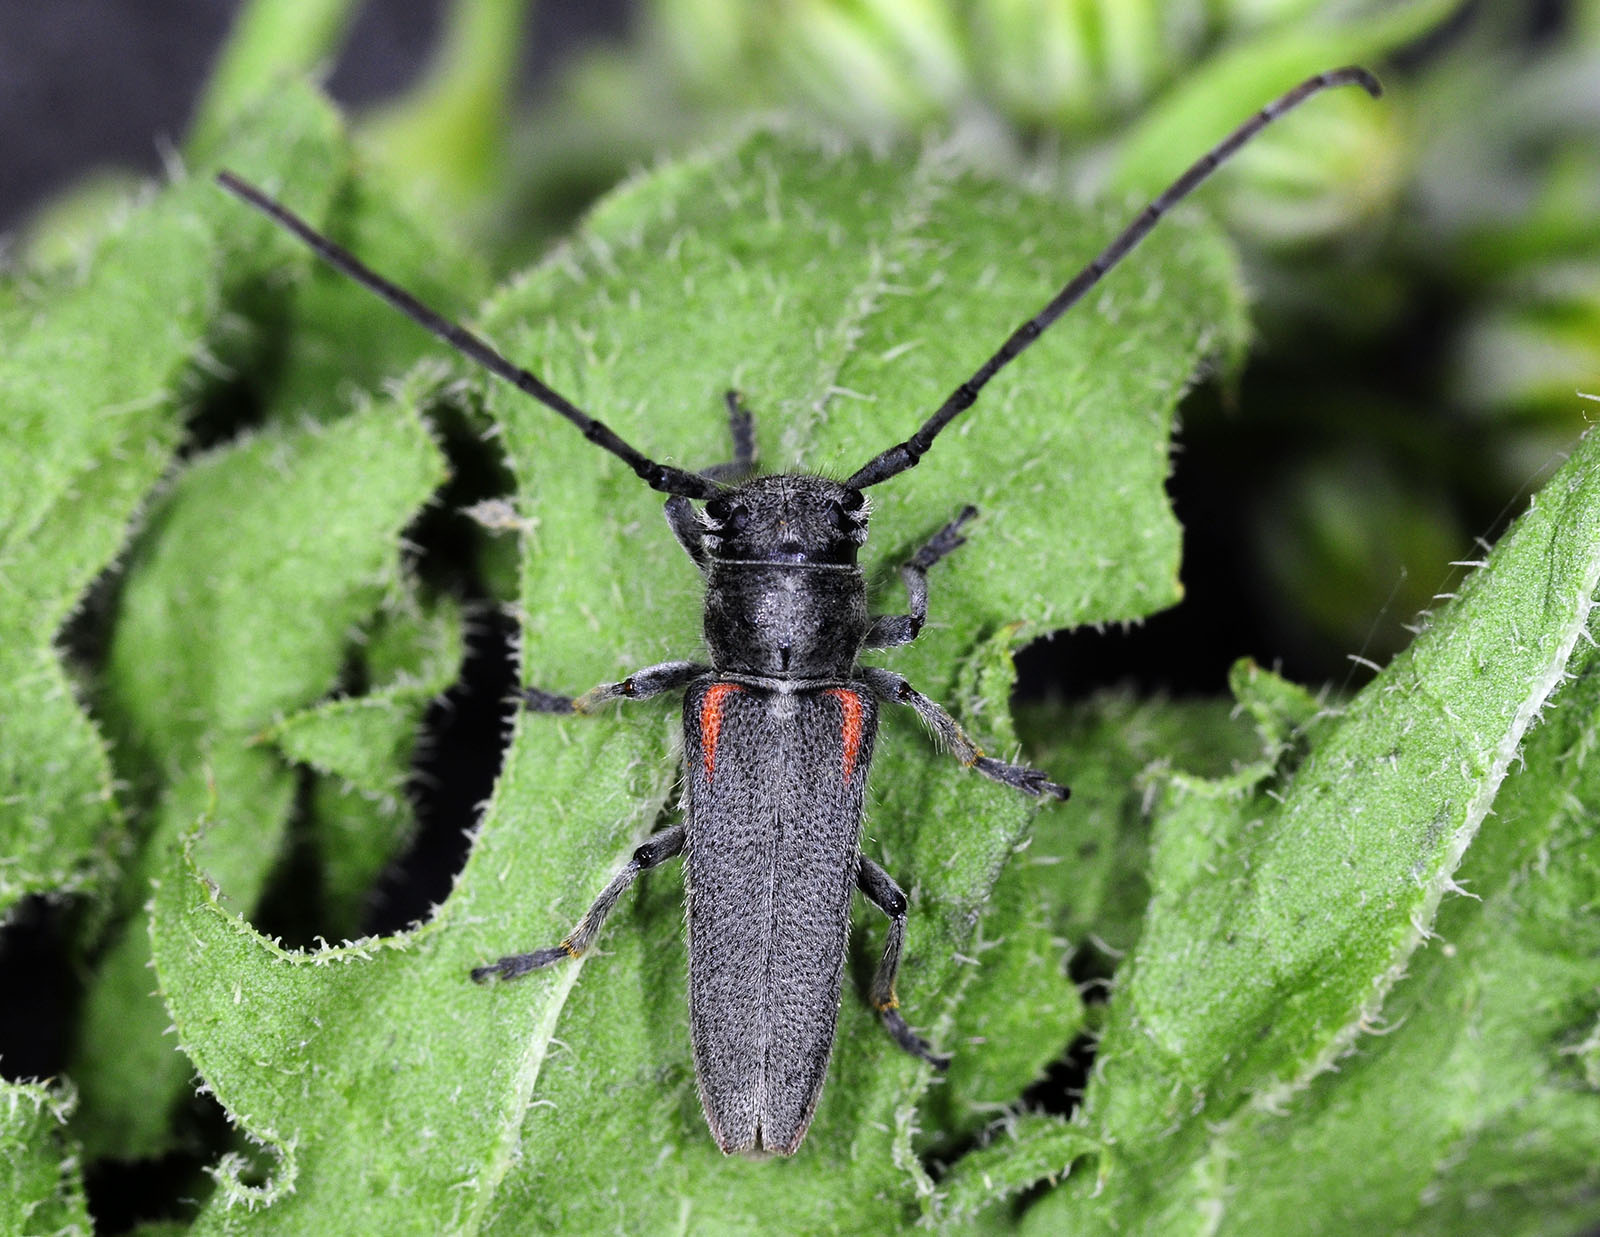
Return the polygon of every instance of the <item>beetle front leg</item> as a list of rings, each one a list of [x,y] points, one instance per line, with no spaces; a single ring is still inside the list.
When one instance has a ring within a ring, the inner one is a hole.
[[[506,956],[493,963],[475,968],[470,973],[475,982],[483,982],[492,977],[511,979],[566,959],[580,957],[593,942],[608,915],[639,874],[664,862],[682,852],[686,829],[680,824],[658,832],[637,847],[627,863],[608,884],[572,931],[557,945],[523,954]]]
[[[734,446],[733,460],[704,469],[701,475],[719,481],[741,481],[755,469],[757,455],[752,414],[744,405],[737,391],[729,390],[724,393],[724,401],[728,412],[730,433]]]
[[[1070,796],[1069,788],[1050,781],[1045,773],[1027,766],[999,761],[985,755],[948,712],[929,698],[914,689],[904,677],[884,669],[873,667],[858,667],[856,673],[880,700],[909,706],[962,763],[992,779],[1034,796],[1051,796],[1064,800]]]
[[[716,481],[738,481],[749,475],[756,466],[756,450],[752,414],[743,404],[738,392],[730,390],[724,395],[729,417],[729,427],[734,446],[733,460],[702,470],[701,475]],[[674,495],[665,503],[665,516],[674,535],[680,545],[702,571],[708,567],[708,555],[704,546],[704,528],[697,512],[688,498]]]
[[[889,1032],[902,1049],[942,1071],[950,1065],[950,1057],[936,1053],[928,1043],[913,1032],[899,1012],[895,986],[904,940],[907,918],[907,900],[903,891],[882,867],[863,855],[858,858],[857,884],[864,895],[890,918],[890,927],[883,954],[872,983],[870,998]]]
[[[927,572],[941,559],[966,541],[960,534],[962,526],[977,515],[977,509],[969,504],[921,548],[899,571],[908,596],[909,613],[902,615],[884,615],[875,619],[864,640],[863,648],[879,649],[902,646],[915,640],[926,621],[928,605]]]
[[[530,712],[564,714],[587,714],[595,712],[602,705],[617,699],[641,700],[686,686],[701,676],[711,673],[711,666],[687,661],[674,661],[657,664],[638,671],[619,682],[600,684],[578,697],[570,697],[548,692],[532,686],[522,689],[522,701]]]

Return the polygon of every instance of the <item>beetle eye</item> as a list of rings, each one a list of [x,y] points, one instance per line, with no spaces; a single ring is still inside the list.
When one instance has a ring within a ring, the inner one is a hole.
[[[849,491],[842,499],[830,501],[827,512],[829,521],[838,531],[847,532],[856,528],[859,523],[857,516],[865,504],[865,496],[859,491]]]
[[[718,527],[719,532],[739,532],[748,524],[749,510],[742,504],[729,499],[714,499],[706,504],[704,509],[706,514]]]

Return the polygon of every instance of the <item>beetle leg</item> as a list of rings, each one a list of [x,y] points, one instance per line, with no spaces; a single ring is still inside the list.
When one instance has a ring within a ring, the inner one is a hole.
[[[681,496],[673,496],[667,500],[664,510],[667,521],[678,543],[703,572],[708,567],[708,556],[703,543],[704,528],[697,512],[689,499]]]
[[[899,571],[907,593],[910,613],[901,615],[883,615],[875,619],[864,640],[863,647],[874,649],[890,648],[908,644],[915,640],[926,621],[928,604],[927,573],[931,567],[965,541],[960,532],[962,526],[977,514],[977,509],[969,504],[921,548]]]
[[[961,762],[994,780],[1035,796],[1051,796],[1063,800],[1069,797],[1069,788],[1052,782],[1043,772],[1024,765],[1007,763],[986,756],[946,710],[913,688],[904,677],[884,669],[873,667],[858,667],[856,673],[880,700],[910,706],[933,732],[938,742],[948,747]]]
[[[753,428],[753,416],[742,403],[738,392],[729,390],[724,396],[729,416],[730,431],[734,446],[734,459],[703,470],[701,475],[716,481],[740,481],[754,470],[756,462],[756,447]],[[665,513],[668,523],[680,545],[702,571],[708,566],[708,557],[703,544],[704,529],[697,512],[688,498],[674,495],[665,503]]]
[[[710,666],[686,661],[673,661],[658,664],[638,671],[619,682],[600,684],[578,697],[563,696],[534,687],[526,687],[521,692],[524,705],[531,712],[566,714],[571,713],[586,714],[594,712],[602,705],[618,699],[642,700],[685,686],[695,679],[712,672]]]
[[[723,394],[729,417],[730,432],[734,446],[734,456],[731,461],[703,470],[702,475],[717,481],[738,481],[749,475],[755,468],[757,454],[754,433],[752,413],[744,405],[738,392],[731,389]]]
[[[904,940],[907,917],[907,900],[903,891],[882,867],[863,855],[858,858],[857,884],[864,895],[890,918],[890,926],[882,957],[872,983],[870,998],[889,1032],[902,1049],[942,1071],[948,1067],[951,1058],[935,1052],[929,1044],[914,1033],[899,1012],[895,986]]]
[[[680,824],[656,833],[637,847],[627,863],[607,885],[576,926],[558,945],[523,954],[506,956],[493,963],[474,968],[470,974],[479,983],[496,976],[502,979],[512,979],[563,960],[581,956],[593,942],[606,918],[640,872],[657,866],[681,852],[685,839],[685,827]]]

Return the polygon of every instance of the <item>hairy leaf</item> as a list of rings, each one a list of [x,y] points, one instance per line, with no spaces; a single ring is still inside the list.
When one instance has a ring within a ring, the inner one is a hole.
[[[425,606],[413,597],[381,613],[376,629],[366,634],[363,651],[366,672],[374,681],[365,693],[322,702],[288,717],[270,730],[270,738],[287,758],[319,771],[311,796],[309,829],[317,854],[324,935],[355,935],[378,876],[411,836],[412,818],[405,792],[426,708],[455,680],[462,656],[461,616],[453,603]]]
[[[84,1195],[78,1149],[64,1128],[75,1101],[71,1095],[37,1083],[0,1081],[0,1232],[81,1237],[91,1231]]]
[[[1227,702],[1138,700],[1120,690],[1071,706],[1054,703],[1029,707],[1017,719],[1029,759],[1074,790],[1069,803],[1050,806],[1035,819],[1027,838],[999,878],[971,954],[984,976],[962,1003],[955,1029],[967,1039],[942,1085],[928,1092],[925,1123],[931,1134],[969,1137],[995,1120],[1081,1037],[1096,1032],[1114,963],[1133,946],[1148,892],[1144,871],[1148,842],[1145,777],[1172,765],[1200,775],[1225,773],[1237,762],[1260,758],[1259,746],[1245,726],[1230,720]],[[935,1159],[951,1148],[934,1145]]]
[[[85,278],[18,312],[0,368],[0,402],[15,449],[0,453],[0,675],[6,705],[0,711],[0,914],[27,892],[97,890],[112,870],[122,824],[103,743],[81,710],[51,642],[89,584],[119,551],[128,526],[177,445],[183,411],[178,387],[217,296],[214,274],[192,256],[206,245],[206,232],[192,211],[170,206],[136,216],[101,244]]]
[[[48,279],[34,300],[22,295],[6,310],[17,345],[0,358],[0,391],[16,441],[0,457],[0,677],[10,706],[0,711],[0,833],[0,914],[21,894],[48,890],[100,893],[126,853],[125,828],[103,742],[81,710],[50,643],[89,585],[117,556],[176,451],[199,388],[194,366],[208,348],[217,314],[269,265],[306,259],[260,223],[239,217],[208,182],[185,181],[129,212],[83,256],[83,276]],[[265,103],[235,132],[233,163],[249,176],[281,168],[279,180],[314,206],[326,189],[336,123],[328,107],[305,88],[293,88]]]
[[[1336,716],[1315,721],[1304,759],[1222,780],[1172,779],[1159,812],[1151,860],[1152,899],[1137,950],[1119,980],[1084,1114],[1087,1130],[1108,1148],[1093,1171],[1077,1175],[1028,1214],[1037,1231],[1118,1226],[1187,1231],[1229,1212],[1231,1127],[1283,1109],[1293,1116],[1312,1081],[1384,1021],[1385,1000],[1428,933],[1458,865],[1519,753],[1525,734],[1558,687],[1588,621],[1600,575],[1600,440],[1591,435],[1417,642]]]
[[[222,817],[200,844],[209,869],[239,906],[253,907],[278,856],[295,796],[296,773],[261,741],[261,731],[288,710],[303,707],[336,686],[354,630],[396,584],[396,544],[402,528],[443,478],[443,462],[410,401],[379,404],[327,427],[267,431],[194,463],[180,479],[137,549],[124,586],[108,665],[105,709],[113,731],[146,769],[167,771],[163,781],[144,787],[152,829],[126,881],[126,896],[142,905],[150,877],[171,862],[177,837],[214,802]],[[149,994],[148,943],[142,918],[134,917],[112,944],[89,997],[76,1074],[87,1099],[84,1117],[99,1147],[149,1154],[165,1137],[167,1114],[191,1069],[162,1034],[169,1018]]]
[[[1322,1075],[1283,1112],[1250,1108],[1216,1136],[1212,1156],[1227,1165],[1220,1177],[1231,1201],[1220,1231],[1245,1234],[1297,1227],[1306,1232],[1353,1234],[1383,1230],[1447,1236],[1473,1230],[1505,1234],[1591,1231],[1600,1218],[1600,994],[1595,958],[1600,957],[1600,873],[1593,856],[1600,810],[1600,664],[1587,646],[1571,681],[1555,696],[1455,878],[1465,894],[1444,902],[1427,944],[1414,955],[1375,1029],[1334,1072]],[[1324,1202],[1307,1218],[1301,1200],[1312,1194]]]

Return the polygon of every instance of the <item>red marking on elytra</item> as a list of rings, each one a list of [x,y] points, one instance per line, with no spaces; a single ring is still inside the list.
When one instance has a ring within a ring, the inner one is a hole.
[[[847,784],[852,777],[857,761],[863,729],[862,723],[863,711],[861,700],[858,694],[846,689],[830,689],[825,693],[840,699],[843,714],[842,723],[843,754],[842,759],[843,778]]]
[[[724,701],[729,694],[744,690],[735,684],[717,683],[708,688],[700,708],[700,734],[703,752],[703,762],[707,781],[711,780],[714,773],[716,749],[721,729]]]

